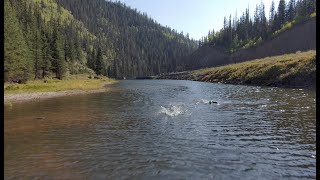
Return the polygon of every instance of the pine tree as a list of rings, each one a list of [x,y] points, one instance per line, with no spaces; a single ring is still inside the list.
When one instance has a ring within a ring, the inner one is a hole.
[[[286,17],[286,21],[292,21],[294,18],[296,13],[295,10],[295,0],[290,0],[287,6],[288,6],[287,9]]]
[[[34,71],[35,75],[34,78],[37,79],[40,77],[39,72],[41,64],[42,51],[41,50],[43,45],[41,35],[42,24],[41,17],[38,6],[35,6],[35,10],[33,15],[31,17],[31,24],[30,22],[31,28],[32,28],[30,32],[32,35],[32,39],[30,39],[31,43],[31,48],[33,52],[34,62]],[[31,11],[30,12],[31,14]]]
[[[4,61],[4,80],[7,81],[19,82],[24,82],[29,79],[32,71],[32,60],[30,57],[30,52],[28,48],[21,29],[19,25],[15,10],[11,5],[9,1],[5,0],[4,3]]]
[[[245,20],[245,40],[248,40],[249,38],[249,37],[251,26],[249,14],[249,9],[250,8],[246,9]]]
[[[97,74],[98,75],[103,75],[104,73],[104,65],[102,55],[101,49],[99,46],[97,53],[96,60],[95,71]]]
[[[87,63],[87,66],[91,69],[95,71],[95,66],[96,62],[95,64],[96,59],[95,50],[94,47],[89,55]]]
[[[232,21],[231,23],[232,19],[231,21],[232,18],[230,13],[229,20],[228,35],[228,43],[231,44],[232,42],[233,37],[232,30]]]
[[[310,14],[315,12],[316,10],[316,0],[305,0],[306,2],[306,15],[309,16]]]
[[[269,22],[271,25],[274,19],[275,13],[275,5],[273,0],[272,0],[270,10]]]
[[[254,17],[253,32],[254,32],[253,36],[255,37],[259,36],[261,32],[260,31],[260,17],[259,10],[260,12],[259,7],[260,6],[256,5],[256,8],[254,12]]]
[[[286,5],[285,0],[280,0],[279,2],[277,14],[278,14],[278,21],[277,23],[279,24],[280,28],[285,24],[286,17],[285,8],[286,10]]]
[[[263,3],[261,3],[260,10],[260,33],[261,31],[260,36],[263,38],[261,39],[266,39],[267,37],[267,20],[265,14],[265,7]]]
[[[307,1],[305,0],[299,0],[297,3],[297,15],[300,19],[304,20],[302,19],[306,19],[304,18],[307,17]]]
[[[272,27],[273,27],[272,31],[275,32],[275,31],[280,29],[281,27],[281,26],[278,14],[276,12],[274,18],[274,23]]]
[[[59,25],[58,22],[54,22],[54,26],[52,37],[52,41],[51,46],[53,62],[53,67],[56,74],[56,78],[61,79],[63,78],[66,72],[66,65],[65,65],[63,49],[61,47],[61,36],[59,31],[58,30]]]
[[[42,78],[44,78],[49,75],[50,70],[52,67],[51,63],[53,60],[52,56],[51,55],[52,53],[50,47],[50,42],[49,44],[48,39],[49,39],[44,32],[42,32],[41,37],[43,45],[41,50],[42,52],[42,56],[41,60],[40,67],[42,71]]]

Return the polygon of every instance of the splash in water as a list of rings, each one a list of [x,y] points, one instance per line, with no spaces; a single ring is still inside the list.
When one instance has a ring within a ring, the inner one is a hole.
[[[201,100],[194,100],[194,101],[196,105],[203,104],[213,104],[220,105],[217,101],[213,100],[199,99]]]
[[[175,116],[181,115],[186,113],[186,109],[184,105],[185,104],[177,104],[175,105],[170,105],[167,107],[161,106],[160,113],[162,113],[172,117]]]
[[[209,100],[201,99],[199,100],[197,100],[195,104],[197,105],[200,104],[208,104],[209,102]]]

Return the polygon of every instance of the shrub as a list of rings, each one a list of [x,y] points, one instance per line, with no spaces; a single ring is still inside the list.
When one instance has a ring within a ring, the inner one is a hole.
[[[316,17],[316,12],[315,12],[311,14],[310,17],[311,18]]]

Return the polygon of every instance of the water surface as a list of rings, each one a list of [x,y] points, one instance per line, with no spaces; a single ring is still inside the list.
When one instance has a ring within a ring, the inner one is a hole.
[[[220,179],[316,179],[316,95],[315,91],[307,90],[218,84],[188,81],[164,80],[128,80],[112,86],[110,91],[103,93],[71,96],[26,103],[17,103],[10,107],[5,107],[4,122],[4,179],[24,179],[28,178],[53,179],[150,179]],[[218,104],[208,104],[210,100],[218,101]]]

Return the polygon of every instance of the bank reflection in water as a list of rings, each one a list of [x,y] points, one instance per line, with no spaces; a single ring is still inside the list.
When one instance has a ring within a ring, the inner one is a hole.
[[[309,90],[271,88],[217,84],[187,81],[149,80],[128,80],[114,86],[111,91],[104,93],[64,97],[36,102],[13,104],[12,108],[5,106],[4,135],[4,174],[6,179],[12,179],[24,177],[34,178],[71,179],[128,178],[132,177],[141,178],[153,177],[164,178],[217,178],[232,179],[241,177],[245,179],[250,178],[286,179],[295,178],[315,178],[316,167],[315,163],[316,149],[315,91]],[[218,104],[208,104],[210,100],[218,101]]]

